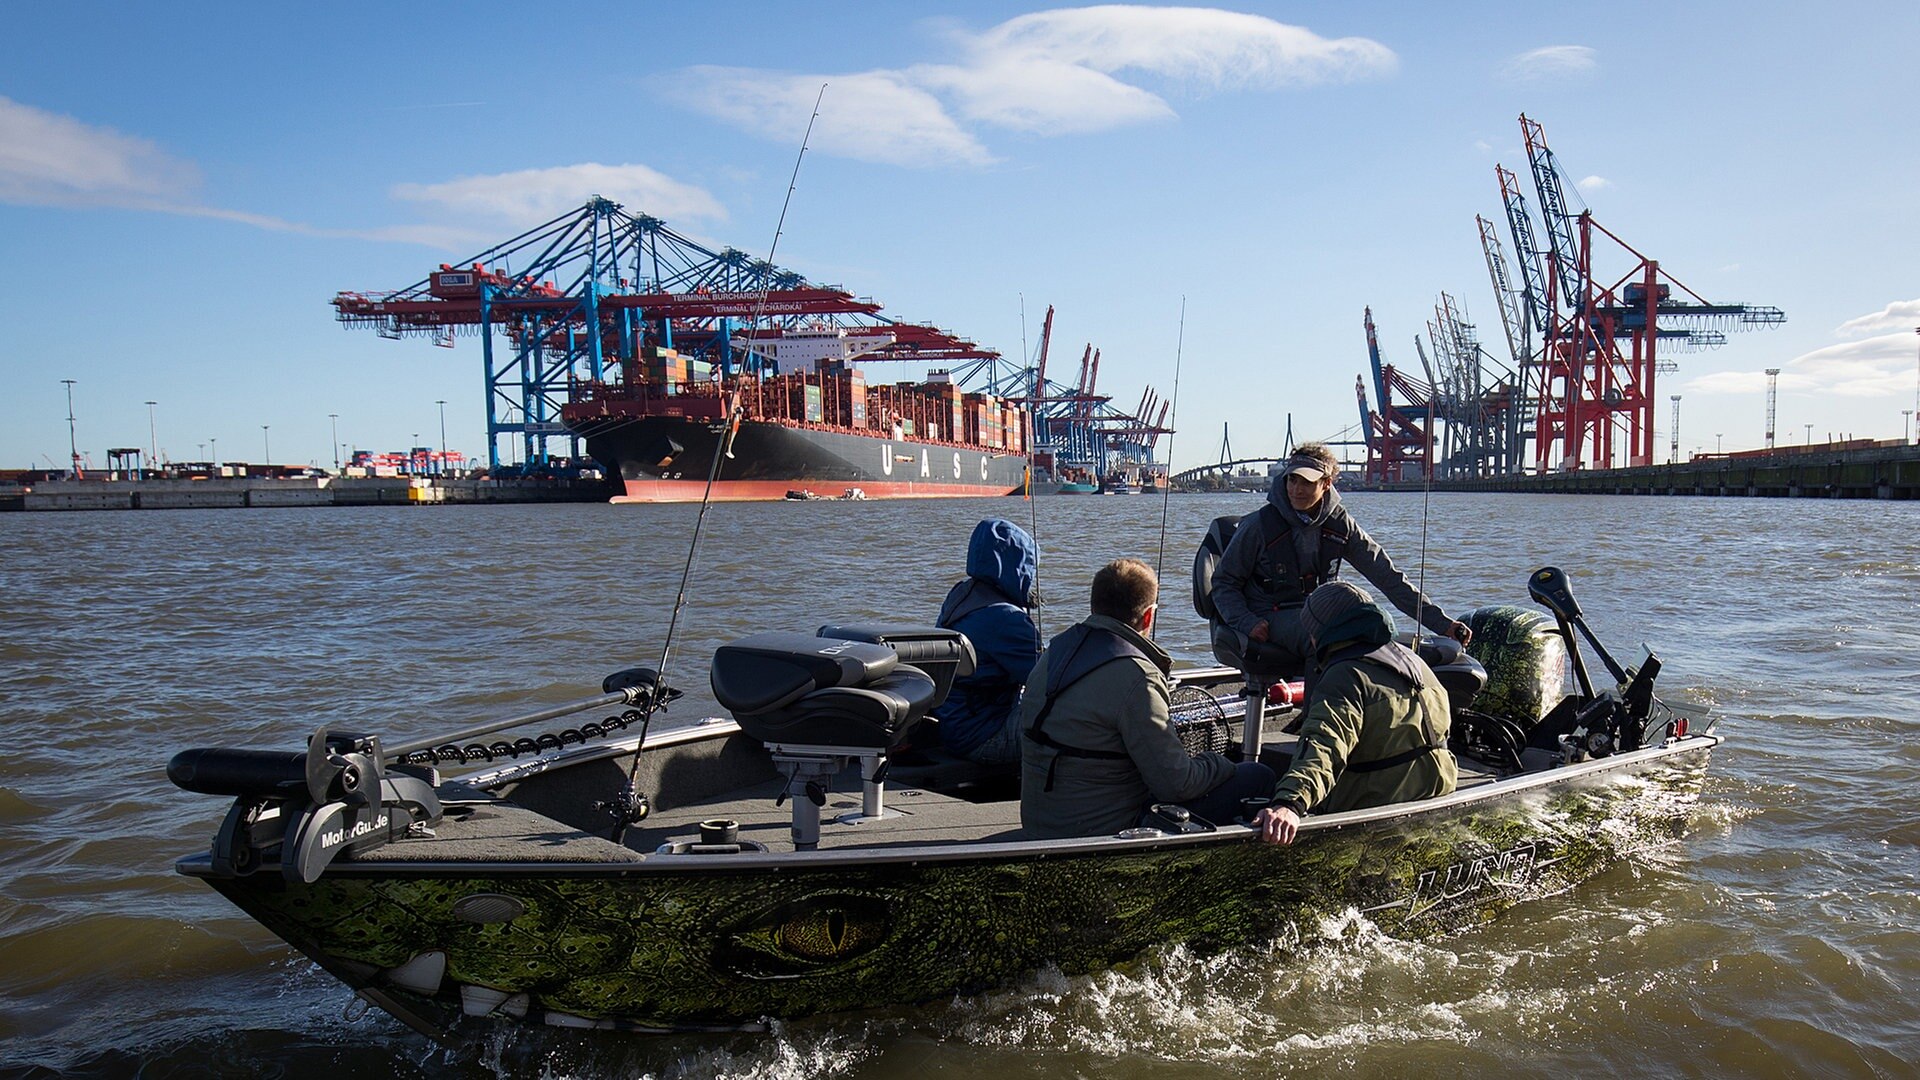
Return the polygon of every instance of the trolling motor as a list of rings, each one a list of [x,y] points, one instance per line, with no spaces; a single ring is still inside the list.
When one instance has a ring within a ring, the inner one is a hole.
[[[1582,697],[1564,702],[1539,724],[1540,734],[1552,737],[1569,762],[1640,749],[1647,741],[1646,735],[1657,703],[1652,689],[1662,662],[1651,652],[1636,670],[1627,670],[1614,659],[1587,625],[1564,572],[1556,567],[1545,567],[1533,572],[1528,581],[1529,596],[1552,612],[1570,656]],[[1596,694],[1573,631],[1577,630],[1590,644],[1617,685],[1612,689]]]
[[[306,753],[211,748],[186,750],[168,763],[168,779],[186,791],[236,797],[211,847],[212,871],[218,877],[246,876],[260,868],[277,845],[282,874],[289,881],[312,883],[339,854],[360,851],[409,835],[428,835],[442,818],[441,805],[434,790],[439,778],[436,768],[395,764],[389,769],[377,736],[329,731],[324,725],[310,739]]]
[[[681,695],[662,684],[653,669],[632,668],[607,677],[603,695],[529,714],[480,724],[446,735],[385,747],[378,736],[318,729],[303,752],[207,748],[184,750],[168,762],[168,779],[185,791],[235,798],[211,848],[211,875],[218,877],[249,876],[276,858],[288,882],[313,883],[336,858],[408,837],[430,836],[443,817],[436,789],[441,779],[435,762],[484,759],[551,750],[623,729]],[[635,707],[604,725],[590,724],[560,733],[491,744],[469,742],[490,733],[611,705]]]

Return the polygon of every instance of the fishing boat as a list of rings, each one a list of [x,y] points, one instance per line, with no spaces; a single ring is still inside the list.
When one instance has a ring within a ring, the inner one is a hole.
[[[973,669],[973,646],[955,631],[907,626],[843,626],[756,634],[719,648],[709,666],[711,690],[731,716],[663,730],[650,721],[680,694],[645,667],[614,673],[586,700],[409,742],[321,728],[302,750],[194,749],[175,756],[167,771],[182,789],[232,799],[209,850],[179,859],[178,872],[202,880],[374,1005],[436,1038],[501,1021],[631,1031],[757,1029],[771,1020],[949,998],[1005,985],[1050,965],[1069,973],[1097,971],[1163,945],[1222,950],[1304,932],[1337,915],[1356,912],[1391,934],[1420,938],[1479,922],[1515,904],[1539,902],[1679,833],[1717,737],[1705,712],[1656,697],[1657,657],[1621,666],[1594,639],[1558,570],[1532,576],[1528,590],[1547,610],[1505,605],[1474,611],[1471,650],[1422,644],[1452,699],[1459,790],[1442,798],[1306,818],[1292,846],[1263,844],[1245,819],[1208,821],[1166,805],[1116,835],[1037,841],[1021,833],[1017,786],[939,751],[914,750],[953,678]],[[1172,713],[1185,743],[1286,765],[1298,687],[1210,667],[1178,671]],[[1590,679],[1575,630],[1604,661],[1609,678]],[[604,717],[556,729],[565,716]]]

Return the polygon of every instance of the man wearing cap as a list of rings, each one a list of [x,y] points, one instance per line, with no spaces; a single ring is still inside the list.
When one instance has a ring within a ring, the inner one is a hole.
[[[1223,825],[1239,815],[1243,799],[1263,797],[1273,789],[1274,771],[1258,761],[1236,763],[1217,753],[1189,754],[1170,723],[1170,656],[1148,637],[1155,617],[1158,582],[1153,570],[1136,559],[1119,559],[1100,569],[1092,582],[1090,617],[1052,639],[1028,680],[1022,699],[1020,726],[1024,736],[1021,817],[1025,833],[1037,839],[1108,835],[1138,825],[1153,802],[1178,803],[1209,822]]]
[[[1421,593],[1376,543],[1347,513],[1333,485],[1339,464],[1324,443],[1300,445],[1273,480],[1265,506],[1242,518],[1213,575],[1210,598],[1218,616],[1247,642],[1265,643],[1283,650],[1302,665],[1311,652],[1298,615],[1305,598],[1319,585],[1337,578],[1342,560],[1364,575],[1393,605],[1430,631],[1468,643],[1472,632]]]
[[[1448,696],[1430,667],[1412,651],[1394,642],[1390,618],[1364,592],[1342,581],[1317,587],[1301,608],[1300,621],[1314,652],[1318,675],[1310,694],[1294,759],[1274,789],[1271,805],[1253,822],[1267,842],[1290,844],[1305,813],[1331,813],[1436,797],[1456,789],[1457,765],[1446,743],[1450,726]]]

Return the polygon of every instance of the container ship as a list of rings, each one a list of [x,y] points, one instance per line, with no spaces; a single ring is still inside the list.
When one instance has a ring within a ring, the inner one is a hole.
[[[737,395],[743,415],[714,476],[712,499],[733,501],[793,498],[906,498],[1004,496],[1025,491],[1030,476],[1029,413],[1021,405],[989,394],[965,392],[943,370],[930,371],[923,382],[869,383],[856,362],[861,355],[893,344],[886,330],[819,327],[755,332],[744,370],[725,372],[666,347],[648,346],[617,382],[578,382],[561,414],[568,431],[584,438],[589,454],[618,475],[623,489],[614,502],[677,502],[702,500],[714,460],[728,434],[730,409]]]

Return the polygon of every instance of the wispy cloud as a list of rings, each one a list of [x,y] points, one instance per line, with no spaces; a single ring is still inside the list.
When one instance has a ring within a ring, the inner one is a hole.
[[[1590,175],[1576,182],[1577,188],[1585,193],[1609,188],[1613,186],[1611,181],[1599,175]]]
[[[1045,11],[1019,16],[978,33],[956,30],[950,34],[955,60],[845,75],[801,75],[746,69],[692,68],[662,82],[665,93],[686,105],[758,135],[796,142],[822,81],[829,84],[827,103],[815,132],[817,148],[838,155],[911,166],[986,165],[996,159],[967,125],[983,125],[1047,136],[1083,133],[1172,118],[1177,114],[1167,99],[1129,79],[1153,77],[1190,93],[1275,89],[1376,77],[1392,72],[1398,59],[1388,47],[1364,38],[1326,39],[1307,29],[1258,16],[1209,8],[1100,6]]]
[[[860,160],[920,166],[991,164],[993,155],[949,116],[937,98],[896,70],[834,75],[774,73],[751,69],[703,66],[686,69],[658,82],[668,97],[757,136],[798,144],[824,83],[830,100],[814,129],[812,146],[819,152]]]
[[[1597,52],[1591,47],[1576,45],[1554,45],[1533,49],[1508,58],[1500,68],[1501,77],[1511,81],[1522,82],[1544,81],[1588,74],[1598,69]]]
[[[135,210],[229,222],[266,230],[308,236],[406,243],[449,249],[474,247],[491,234],[474,226],[474,218],[525,222],[555,215],[597,193],[655,213],[689,219],[724,219],[724,207],[703,189],[676,181],[645,166],[587,164],[460,179],[437,184],[401,184],[391,193],[398,198],[441,205],[467,220],[351,229],[326,228],[271,215],[207,205],[200,196],[202,173],[196,165],[167,152],[153,141],[0,97],[0,202],[22,205]]]
[[[198,168],[167,153],[151,140],[127,135],[0,97],[0,200],[16,204],[62,206],[103,206],[153,208],[189,198],[201,181]]]
[[[528,224],[553,217],[584,204],[589,197],[597,194],[638,210],[677,220],[724,220],[727,211],[710,193],[696,186],[677,181],[645,165],[584,163],[567,166],[465,177],[433,184],[404,183],[393,186],[391,193],[397,199],[436,205],[460,214]]]
[[[1837,336],[1845,337],[1890,330],[1910,330],[1920,327],[1920,299],[1894,301],[1880,311],[1846,321],[1834,330]]]

